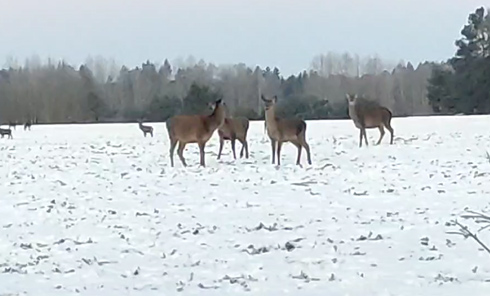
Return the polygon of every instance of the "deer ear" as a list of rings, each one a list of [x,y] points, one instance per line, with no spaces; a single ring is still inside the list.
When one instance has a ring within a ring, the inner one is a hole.
[[[354,99],[357,99],[358,97],[357,93],[356,95],[355,93]]]
[[[345,96],[346,100],[349,100],[350,99],[350,95],[347,93]]]
[[[276,94],[273,98],[274,102],[277,102],[278,99]]]

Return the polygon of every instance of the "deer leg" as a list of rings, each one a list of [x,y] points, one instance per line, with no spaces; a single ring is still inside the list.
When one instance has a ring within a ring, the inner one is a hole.
[[[199,144],[198,142],[200,153],[200,165],[204,167],[205,167],[205,142],[200,142]]]
[[[248,142],[245,138],[244,143],[245,147],[246,159],[250,158],[249,157]]]
[[[380,137],[377,143],[375,144],[378,145],[381,143],[381,142],[383,138],[385,133],[383,125],[381,125],[378,127],[380,132]]]
[[[240,158],[242,158],[244,154],[245,144],[244,146],[244,141],[243,141],[240,139],[238,139],[242,146],[241,150],[240,151]]]
[[[302,145],[298,142],[300,141],[296,142],[297,141],[293,142],[292,143],[297,147],[298,151],[297,159],[296,164],[299,165],[300,165],[301,155],[302,149]]]
[[[183,156],[183,152],[185,148],[186,144],[182,143],[184,142],[179,141],[178,151],[178,155],[183,165],[186,167],[187,165]]]
[[[277,146],[277,164],[280,165],[281,153],[281,148],[283,143],[282,141],[278,141]]]
[[[217,159],[219,160],[221,156],[224,143],[224,139],[220,134],[219,140],[220,144],[219,142],[219,150]]]
[[[275,157],[276,145],[276,141],[272,139],[271,139],[272,155],[272,164],[276,163],[275,162]]]
[[[363,127],[361,127],[360,130],[360,140],[359,147],[362,147],[362,140],[364,136],[364,138],[366,147],[367,146],[368,146],[367,136],[366,133],[366,129]]]
[[[363,129],[361,128],[358,130],[360,131],[359,138],[359,147],[362,147],[363,133]]]
[[[240,158],[242,158],[245,153],[245,156],[248,160],[249,156],[248,149],[248,145],[247,140],[240,140],[241,144],[242,144],[242,148],[240,154]]]
[[[385,125],[388,130],[389,131],[391,136],[390,139],[390,145],[393,144],[394,136],[394,131],[390,124],[386,124],[388,125]]]
[[[310,149],[309,145],[304,138],[303,138],[300,143],[303,147],[304,148],[305,148],[307,155],[307,160],[309,165],[313,164],[312,163],[311,158]]]
[[[236,154],[235,150],[236,136],[234,135],[232,135],[231,140],[231,145],[234,159],[236,160]]]
[[[171,140],[169,152],[170,156],[171,164],[172,168],[174,165],[173,155],[174,153],[175,147],[177,143],[177,141],[175,140]]]
[[[151,130],[150,134],[153,139],[153,132]]]

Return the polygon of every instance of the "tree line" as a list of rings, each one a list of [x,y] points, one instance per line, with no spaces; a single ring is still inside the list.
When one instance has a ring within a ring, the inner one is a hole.
[[[163,121],[174,114],[206,112],[206,103],[222,97],[231,115],[242,115],[252,119],[263,119],[263,108],[260,95],[279,97],[278,112],[285,116],[297,116],[306,119],[348,118],[345,93],[356,93],[376,100],[391,109],[395,116],[427,115],[441,113],[488,113],[490,109],[488,77],[490,73],[489,16],[482,7],[469,15],[468,22],[461,31],[463,37],[455,42],[458,49],[454,57],[443,63],[426,62],[415,65],[402,61],[395,63],[385,61],[379,56],[361,57],[355,54],[331,52],[314,56],[309,68],[295,75],[283,76],[277,67],[250,67],[244,64],[226,65],[215,65],[201,60],[196,62],[193,57],[172,63],[166,59],[160,64],[147,61],[133,68],[118,65],[112,60],[100,57],[90,58],[80,66],[71,65],[63,61],[48,60],[44,63],[37,57],[31,57],[21,66],[11,57],[0,73],[0,122],[33,120],[39,123],[52,123],[134,121],[141,118],[147,121]]]
[[[477,9],[469,15],[467,24],[462,28],[461,33],[462,37],[455,42],[457,50],[454,56],[445,62],[434,67],[433,72],[429,80],[428,91],[428,96],[433,112],[447,114],[461,113],[466,114],[486,114],[490,113],[490,16],[486,10],[482,7]]]

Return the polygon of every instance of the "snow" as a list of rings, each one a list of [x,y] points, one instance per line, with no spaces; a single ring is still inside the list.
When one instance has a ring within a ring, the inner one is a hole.
[[[281,168],[271,164],[271,148],[263,129],[263,122],[252,122],[249,132],[250,158],[233,161],[227,141],[221,160],[217,161],[218,139],[216,133],[206,147],[206,168],[199,167],[198,145],[188,145],[184,154],[190,167],[183,168],[177,156],[175,168],[169,167],[167,134],[163,123],[154,124],[155,138],[144,137],[136,124],[32,126],[32,131],[13,130],[14,140],[0,139],[0,295],[176,295],[280,295],[287,293],[298,295],[486,295],[490,289],[490,258],[473,240],[446,233],[458,229],[448,224],[467,208],[478,211],[488,211],[490,161],[485,157],[490,142],[489,117],[484,116],[394,118],[392,122],[395,132],[395,145],[389,146],[389,132],[380,146],[373,146],[380,132],[368,129],[370,146],[358,148],[358,132],[351,121],[309,121],[306,134],[312,151],[312,166],[306,165],[306,153],[302,157],[303,167],[295,166],[296,148],[289,143],[283,147]],[[482,240],[490,243],[490,235],[484,231],[478,234]],[[479,229],[470,221],[458,219],[473,230]]]

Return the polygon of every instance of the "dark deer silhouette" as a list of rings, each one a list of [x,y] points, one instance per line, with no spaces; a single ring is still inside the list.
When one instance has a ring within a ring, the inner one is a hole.
[[[13,139],[12,132],[10,128],[8,129],[6,129],[0,128],[0,132],[1,138],[4,138],[5,135],[7,135],[9,139]]]
[[[153,127],[151,126],[147,126],[143,125],[142,121],[140,120],[138,120],[139,127],[142,132],[143,132],[145,138],[147,133],[149,133],[153,138]]]

